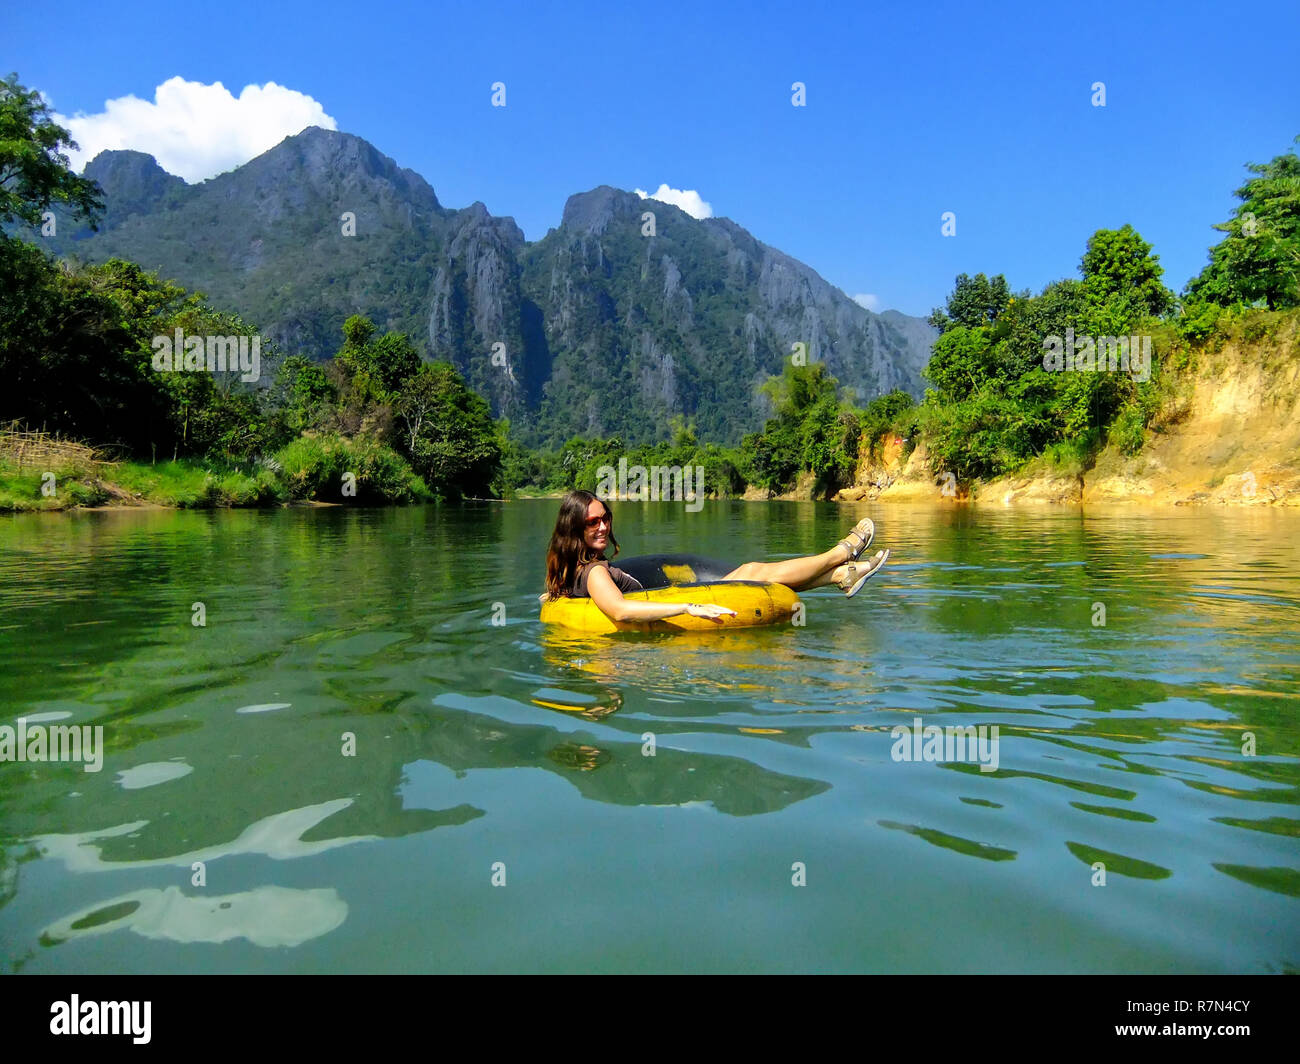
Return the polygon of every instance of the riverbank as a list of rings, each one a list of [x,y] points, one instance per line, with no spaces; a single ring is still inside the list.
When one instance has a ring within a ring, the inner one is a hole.
[[[181,459],[153,464],[127,461],[97,463],[94,469],[60,467],[39,473],[0,462],[0,512],[19,513],[80,510],[273,508],[283,506],[339,507],[347,502],[296,495],[294,486],[273,470],[251,474],[238,470],[215,470],[208,464]],[[359,498],[366,503],[432,501],[432,496],[412,495],[405,499]]]
[[[952,502],[1002,506],[1124,504],[1167,505],[1300,506],[1300,316],[1290,312],[1269,317],[1211,344],[1160,352],[1166,363],[1161,403],[1144,432],[1136,455],[1111,442],[1085,461],[1040,456],[1009,475],[988,481],[960,482],[933,460],[923,434],[909,441],[890,433],[875,441],[861,440],[854,483],[831,496],[836,501]],[[376,442],[330,435],[304,436],[269,457],[240,465],[213,460],[109,461],[87,445],[10,431],[0,435],[0,512],[138,507],[195,508],[268,508],[291,504],[372,505],[430,501],[435,497],[399,455]],[[804,469],[788,491],[774,494],[752,485],[733,497],[749,501],[795,501],[822,498],[814,474]],[[529,485],[515,489],[516,499],[558,499],[565,493]]]
[[[431,501],[436,497],[398,454],[376,443],[326,435],[299,438],[269,457],[250,464],[183,458],[153,462],[109,459],[90,445],[11,428],[0,434],[0,511],[24,512],[143,507],[182,509],[263,508],[284,505],[338,505],[352,502],[376,504]]]
[[[837,500],[946,501],[993,505],[1081,505],[1119,503],[1165,505],[1300,506],[1300,324],[1293,318],[1274,335],[1228,341],[1219,347],[1179,353],[1192,356],[1186,369],[1173,372],[1163,404],[1149,425],[1139,452],[1130,456],[1108,443],[1088,465],[1059,465],[1046,458],[1036,459],[1014,474],[986,482],[961,483],[932,463],[923,439],[908,453],[898,437],[887,438],[878,458],[860,463],[853,485],[835,494]]]

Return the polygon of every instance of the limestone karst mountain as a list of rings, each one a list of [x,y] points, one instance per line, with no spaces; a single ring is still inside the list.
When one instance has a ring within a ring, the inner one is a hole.
[[[726,217],[696,220],[673,206],[606,186],[569,197],[560,226],[531,244],[511,218],[492,216],[481,202],[456,211],[443,206],[428,183],[354,135],[310,127],[235,170],[192,186],[164,172],[149,155],[130,151],[103,152],[85,170],[104,189],[107,211],[96,234],[64,222],[48,247],[92,261],[124,257],[206,294],[214,304],[239,313],[285,350],[324,359],[336,352],[344,318],[363,312],[385,330],[407,331],[427,357],[449,360],[528,443],[556,443],[576,433],[623,436],[629,443],[661,437],[675,413],[692,418],[701,437],[729,443],[760,426],[767,409],[758,388],[804,342],[809,360],[823,362],[860,403],[897,387],[918,394],[934,331],[920,319],[865,310],[807,266],[763,243]]]

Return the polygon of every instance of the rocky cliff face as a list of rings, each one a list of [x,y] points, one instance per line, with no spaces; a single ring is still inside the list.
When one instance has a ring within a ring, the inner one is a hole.
[[[428,349],[432,358],[453,362],[473,389],[490,401],[495,413],[518,420],[526,416],[530,399],[535,402],[542,386],[526,356],[521,329],[523,315],[518,257],[525,245],[523,234],[511,218],[493,218],[478,201],[450,219],[446,249],[433,275],[428,322]]]
[[[103,191],[106,210],[103,224],[106,228],[119,223],[132,215],[152,209],[173,194],[179,193],[187,187],[183,179],[165,172],[150,155],[136,151],[102,152],[86,166],[83,176],[98,183]]]
[[[733,442],[759,427],[768,411],[757,389],[768,376],[779,373],[798,342],[863,401],[896,387],[918,394],[933,332],[919,319],[869,313],[801,263],[766,245],[727,218],[696,220],[674,207],[606,186],[569,197],[560,226],[530,246],[512,219],[493,217],[480,202],[459,211],[444,208],[427,182],[355,136],[312,128],[233,171],[191,187],[162,171],[148,155],[106,151],[86,168],[103,185],[110,208],[101,231],[49,242],[58,254],[72,250],[92,261],[124,256],[207,295],[215,305],[239,312],[284,349],[326,359],[339,348],[341,323],[352,313],[367,313],[382,329],[406,331],[431,358],[445,358],[533,443],[556,443],[575,433],[622,434],[629,442],[662,437],[669,419],[680,413],[693,419],[702,438]],[[645,212],[655,215],[654,235],[642,235]]]
[[[696,220],[674,207],[604,186],[568,199],[560,226],[530,248],[524,266],[523,293],[540,311],[553,372],[543,406],[546,422],[560,437],[574,433],[644,435],[676,414],[688,415],[704,438],[736,441],[743,432],[758,427],[769,412],[758,388],[799,350],[809,362],[822,362],[861,402],[898,387],[916,394],[934,332],[918,319],[910,336],[896,322],[866,311],[803,264],[766,245],[727,218]]]
[[[1083,478],[1083,504],[1142,501],[1186,505],[1300,506],[1300,331],[1294,323],[1271,341],[1226,345],[1221,351],[1203,355],[1195,373],[1188,376],[1181,394],[1169,403],[1139,454],[1128,459],[1108,448]]]

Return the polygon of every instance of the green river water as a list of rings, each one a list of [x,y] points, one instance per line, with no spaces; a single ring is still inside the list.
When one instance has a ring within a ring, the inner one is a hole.
[[[615,504],[622,556],[683,550],[741,562],[825,551],[859,516],[872,515],[892,563],[852,601],[832,589],[805,593],[805,624],[717,633],[580,637],[541,626],[537,601],[556,500],[397,509],[43,514],[0,518],[0,726],[103,726],[102,770],[68,762],[0,762],[0,971],[33,973],[577,971],[1067,972],[1283,972],[1300,970],[1300,513],[1268,510],[1016,510],[810,503]],[[996,760],[904,758],[892,728],[997,725]]]

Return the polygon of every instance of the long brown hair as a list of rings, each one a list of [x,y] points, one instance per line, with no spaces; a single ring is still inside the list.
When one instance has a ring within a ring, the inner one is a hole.
[[[548,599],[571,596],[576,582],[579,566],[601,557],[588,547],[585,540],[587,511],[592,501],[600,501],[605,508],[610,520],[608,540],[616,556],[619,548],[613,532],[613,512],[607,501],[586,490],[572,490],[562,500],[554,531],[548,548],[546,572],[546,590]]]

